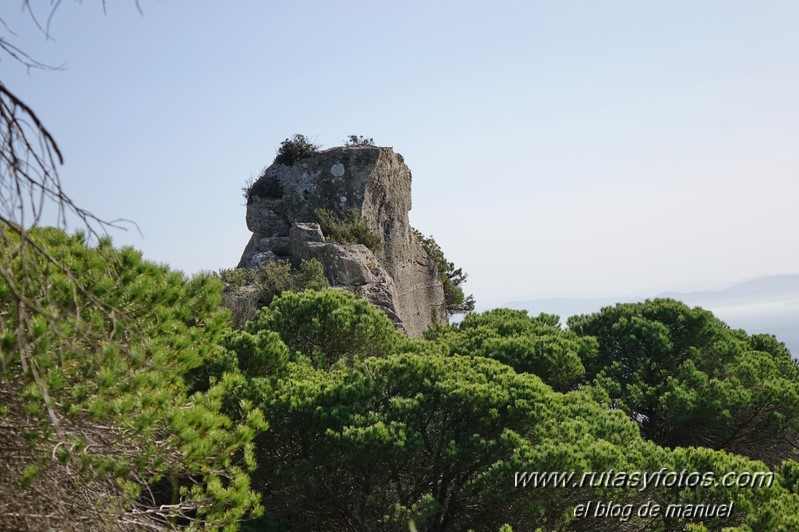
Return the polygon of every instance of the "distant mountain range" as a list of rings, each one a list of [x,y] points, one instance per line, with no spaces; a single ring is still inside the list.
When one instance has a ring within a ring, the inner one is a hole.
[[[787,345],[794,357],[799,357],[799,275],[784,274],[768,276],[739,283],[722,289],[691,292],[671,291],[637,297],[621,298],[553,298],[510,302],[501,306],[527,310],[532,316],[543,312],[559,315],[564,322],[569,316],[596,312],[602,308],[620,303],[642,301],[656,297],[672,298],[691,306],[699,306],[711,311],[718,317],[732,327],[744,329],[749,333],[764,333],[773,334]]]
[[[656,297],[666,297],[679,300],[692,305],[694,301],[709,302],[716,304],[728,306],[733,305],[746,305],[760,303],[783,302],[792,302],[799,305],[799,275],[774,275],[740,283],[720,290],[684,293],[680,292],[667,292],[661,293]]]

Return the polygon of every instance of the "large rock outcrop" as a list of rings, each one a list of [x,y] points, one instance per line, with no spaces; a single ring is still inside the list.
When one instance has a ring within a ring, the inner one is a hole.
[[[253,234],[242,255],[239,267],[252,267],[277,259],[295,260],[315,258],[320,261],[332,286],[346,289],[366,298],[389,316],[398,327],[415,337],[420,336],[433,320],[446,321],[447,316],[442,285],[434,261],[430,260],[409,224],[408,213],[411,208],[411,173],[400,154],[383,147],[339,147],[326,150],[296,161],[292,165],[272,164],[251,187],[248,199],[246,222]],[[335,242],[323,234],[317,221],[317,208],[344,215],[354,210],[370,230],[382,238],[382,247],[374,252],[364,245]]]

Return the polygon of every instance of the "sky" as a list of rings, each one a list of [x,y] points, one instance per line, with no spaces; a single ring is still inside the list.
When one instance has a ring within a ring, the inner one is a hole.
[[[114,243],[140,248],[146,258],[189,273],[235,266],[249,238],[241,187],[271,162],[282,139],[301,132],[326,147],[340,145],[348,134],[364,135],[402,154],[413,173],[412,225],[435,238],[449,258],[470,274],[464,289],[484,305],[528,298],[623,296],[712,281],[729,282],[768,274],[799,273],[799,60],[799,3],[791,1],[575,1],[422,2],[141,0],[142,16],[132,0],[108,2],[105,15],[100,1],[63,2],[53,16],[48,40],[16,1],[4,2],[0,15],[16,36],[0,29],[2,36],[40,61],[65,69],[30,72],[5,56],[0,63],[1,81],[34,109],[58,141],[66,162],[59,172],[65,189],[78,204],[107,219],[133,219],[142,231],[112,232]],[[43,25],[51,3],[32,0]]]

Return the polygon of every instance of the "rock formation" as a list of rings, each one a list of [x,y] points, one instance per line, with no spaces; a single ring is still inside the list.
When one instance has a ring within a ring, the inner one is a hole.
[[[253,234],[242,255],[239,267],[252,267],[279,259],[294,261],[313,258],[320,261],[332,286],[346,289],[366,298],[389,316],[398,327],[417,338],[434,320],[447,321],[442,284],[437,273],[435,262],[428,257],[409,224],[408,213],[411,208],[411,173],[401,156],[388,147],[334,147],[298,160],[291,165],[272,164],[251,187],[248,197],[246,222]],[[335,242],[323,234],[318,223],[318,208],[341,215],[354,212],[382,241],[382,247],[373,252],[363,244]]]

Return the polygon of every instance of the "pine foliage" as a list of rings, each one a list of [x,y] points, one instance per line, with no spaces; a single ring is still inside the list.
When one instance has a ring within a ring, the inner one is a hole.
[[[260,508],[258,495],[250,489],[246,469],[252,467],[252,438],[265,427],[261,413],[248,407],[236,424],[219,412],[219,401],[239,384],[233,376],[221,379],[204,393],[191,394],[186,375],[219,349],[219,341],[227,329],[227,312],[219,308],[221,283],[205,275],[188,280],[181,274],[142,260],[139,253],[130,248],[114,249],[106,238],[90,249],[81,234],[70,236],[55,228],[29,231],[30,240],[46,252],[19,257],[19,247],[0,249],[0,261],[14,273],[13,284],[0,281],[0,355],[2,362],[1,391],[17,416],[24,412],[26,449],[21,450],[29,459],[21,484],[34,487],[38,473],[47,469],[54,459],[89,484],[101,482],[119,499],[112,522],[143,526],[175,524],[213,526],[231,525]],[[88,509],[69,507],[70,493],[60,505],[61,513],[80,515]],[[40,301],[36,308],[25,306],[24,301]],[[79,284],[70,281],[70,275],[78,276]],[[21,464],[9,463],[11,470],[20,468]],[[25,297],[9,297],[13,290]],[[57,520],[46,525],[64,527]],[[62,482],[59,489],[69,492]]]
[[[0,351],[2,366],[0,425],[17,429],[0,431],[0,443],[18,452],[3,455],[2,480],[21,494],[0,515],[26,515],[27,528],[68,528],[67,519],[78,519],[84,529],[238,527],[247,529],[480,530],[617,530],[621,527],[649,530],[793,530],[799,494],[799,467],[793,447],[797,442],[799,372],[787,349],[772,337],[731,330],[709,313],[666,300],[608,308],[597,314],[572,318],[566,331],[556,316],[503,309],[468,316],[457,326],[435,326],[423,340],[412,340],[397,332],[388,318],[367,302],[341,290],[282,291],[238,330],[230,329],[228,311],[220,306],[222,283],[211,275],[191,278],[145,261],[132,248],[114,249],[107,239],[90,248],[81,236],[48,229],[29,233],[43,251],[26,258],[25,266],[35,264],[42,275],[24,275],[18,247],[0,250],[0,259],[16,282],[0,284]],[[524,472],[655,472],[660,470],[721,476],[731,471],[774,476],[774,483],[755,487],[709,484],[647,486],[596,481],[577,486],[535,488],[518,481]],[[638,508],[643,504],[734,504],[730,517],[683,517],[575,518],[575,508],[589,501],[609,501]],[[50,517],[35,522],[33,503]],[[59,504],[36,497],[46,489]],[[74,271],[83,292],[64,273]],[[36,309],[19,301],[43,301]]]

